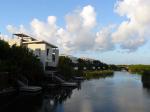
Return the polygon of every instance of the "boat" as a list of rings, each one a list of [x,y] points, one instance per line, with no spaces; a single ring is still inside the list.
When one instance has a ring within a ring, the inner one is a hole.
[[[31,94],[33,93],[37,94],[35,93],[41,93],[42,89],[42,87],[36,86],[30,86],[23,83],[22,81],[18,80],[18,84],[20,85],[19,90],[19,92],[24,93],[30,94],[31,92]]]
[[[60,84],[62,85],[60,86],[67,87],[77,87],[79,85],[77,83],[71,82],[65,82]]]
[[[38,92],[42,90],[42,88],[37,86],[23,86],[25,87],[21,87],[18,89],[22,92]]]

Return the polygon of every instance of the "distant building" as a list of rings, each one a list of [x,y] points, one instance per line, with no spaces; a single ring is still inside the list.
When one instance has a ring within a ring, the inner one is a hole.
[[[9,41],[9,45],[17,44],[15,45],[20,46],[26,46],[29,50],[33,51],[34,55],[38,57],[42,63],[43,64],[43,68],[45,72],[47,71],[51,71],[55,69],[57,67],[59,56],[59,52],[58,47],[54,45],[42,40],[43,41],[40,41],[32,37],[25,34],[19,33],[15,34],[13,34],[14,38],[10,40]]]

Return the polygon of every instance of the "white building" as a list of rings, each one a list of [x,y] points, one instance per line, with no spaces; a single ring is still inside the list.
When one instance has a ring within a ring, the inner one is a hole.
[[[53,71],[57,66],[59,57],[59,52],[58,47],[47,42],[42,40],[43,41],[40,41],[32,37],[25,34],[19,33],[15,34],[13,34],[14,38],[10,40],[9,39],[9,44],[11,45],[16,44],[18,46],[25,46],[31,50],[35,55],[36,56],[39,58],[43,65],[44,69],[45,72],[49,71]]]

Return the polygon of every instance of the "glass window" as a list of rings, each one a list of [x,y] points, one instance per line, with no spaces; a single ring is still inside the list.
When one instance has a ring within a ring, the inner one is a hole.
[[[47,57],[49,54],[49,49],[47,49]]]
[[[53,53],[52,56],[52,61],[55,62],[55,53]]]

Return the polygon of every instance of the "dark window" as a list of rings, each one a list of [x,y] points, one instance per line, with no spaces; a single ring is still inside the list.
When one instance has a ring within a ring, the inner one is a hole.
[[[52,61],[55,62],[55,53],[53,53],[52,56]]]
[[[49,54],[49,49],[47,49],[47,57]]]

